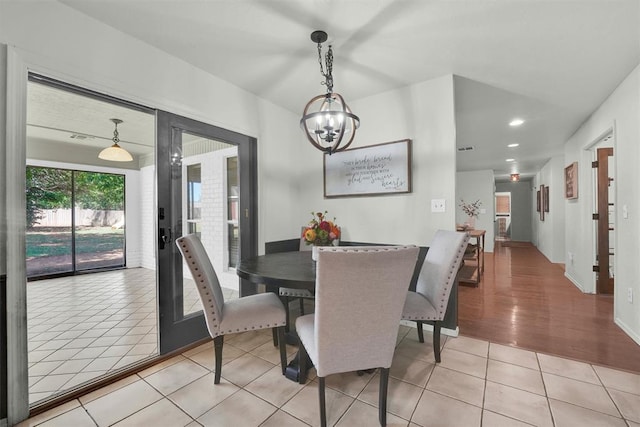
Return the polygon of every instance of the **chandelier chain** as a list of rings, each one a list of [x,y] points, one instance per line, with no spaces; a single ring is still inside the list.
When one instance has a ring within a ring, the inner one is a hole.
[[[112,139],[115,144],[116,142],[116,144],[120,142],[119,137],[119,135],[117,127],[117,122],[115,125],[114,135]]]
[[[325,78],[325,82],[320,82],[327,87],[327,93],[333,93],[333,78],[332,74],[333,60],[333,55],[332,48],[331,44],[325,56],[325,62],[323,67],[322,54],[322,46],[319,42],[317,46],[318,52],[318,60],[320,67],[321,75]]]

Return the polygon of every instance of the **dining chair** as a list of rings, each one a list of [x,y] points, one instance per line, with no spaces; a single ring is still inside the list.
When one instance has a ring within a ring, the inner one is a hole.
[[[279,298],[272,292],[258,294],[225,301],[217,275],[204,247],[199,238],[194,233],[177,239],[176,243],[187,265],[196,284],[202,305],[208,330],[214,342],[215,358],[215,371],[214,384],[219,384],[220,380],[222,363],[222,352],[225,335],[252,330],[257,330],[269,328],[273,329],[274,345],[279,345],[282,372],[284,375],[287,363],[284,330],[286,323],[286,310]]]
[[[445,315],[451,291],[464,256],[469,239],[469,233],[444,230],[438,230],[435,235],[428,250],[417,280],[415,292],[408,291],[402,314],[402,320],[416,321],[419,341],[424,344],[423,324],[427,323],[433,325],[433,344],[435,360],[439,364],[441,360],[440,349],[440,339],[441,325]]]
[[[316,305],[314,313],[297,318],[295,323],[300,342],[299,355],[300,370],[305,373],[307,354],[315,367],[319,383],[319,401],[321,425],[326,427],[325,388],[325,378],[332,374],[380,368],[379,421],[382,426],[386,425],[386,406],[389,371],[392,362],[403,304],[417,261],[419,248],[415,246],[355,246],[351,247],[320,247],[316,268]],[[305,379],[301,374],[299,381],[304,384]]]
[[[305,315],[304,304],[304,299],[314,299],[315,297],[314,293],[310,290],[306,289],[301,289],[281,287],[279,289],[279,294],[287,310],[287,325],[290,325],[290,317],[289,304],[291,298],[298,299],[300,315]],[[312,251],[312,245],[307,245],[306,241],[303,236],[304,231],[307,227],[303,226],[301,228],[299,242],[299,251]]]

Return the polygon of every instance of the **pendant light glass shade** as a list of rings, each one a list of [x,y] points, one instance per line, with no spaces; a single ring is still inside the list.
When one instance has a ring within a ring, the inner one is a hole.
[[[122,120],[113,118],[115,119],[110,119],[115,125],[114,135],[113,140],[113,145],[104,149],[99,153],[98,158],[109,161],[122,162],[126,162],[133,161],[133,157],[128,151],[123,148],[119,146],[118,142],[120,142],[117,128],[118,124],[122,123]]]

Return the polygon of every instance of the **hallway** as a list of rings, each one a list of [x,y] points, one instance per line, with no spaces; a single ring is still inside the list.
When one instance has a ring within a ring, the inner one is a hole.
[[[485,263],[486,269],[479,288],[459,286],[459,326],[461,335],[587,362],[640,373],[640,347],[613,322],[613,297],[584,294],[564,276],[563,265],[550,263],[531,243],[509,242],[497,242],[493,253],[487,253]]]

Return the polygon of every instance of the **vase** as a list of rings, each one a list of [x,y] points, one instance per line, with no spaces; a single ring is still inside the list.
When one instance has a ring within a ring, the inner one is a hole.
[[[464,224],[467,229],[473,229],[475,228],[475,224],[476,218],[473,216],[468,216],[467,220]]]

